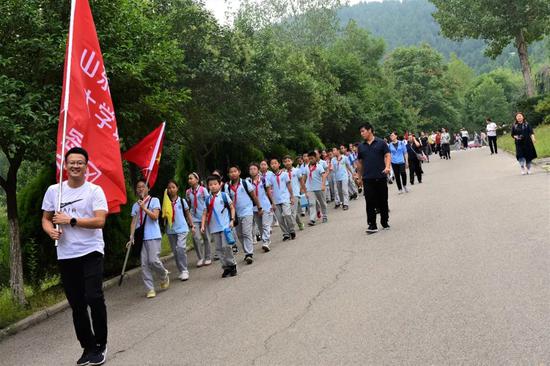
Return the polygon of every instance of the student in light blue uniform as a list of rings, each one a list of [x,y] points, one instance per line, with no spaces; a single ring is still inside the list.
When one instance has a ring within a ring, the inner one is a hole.
[[[266,252],[270,252],[271,236],[271,227],[273,219],[271,191],[271,188],[268,181],[262,180],[259,171],[260,167],[258,163],[252,163],[249,167],[249,172],[250,176],[247,180],[248,184],[253,187],[256,195],[262,208],[262,214],[259,213],[258,207],[254,207],[254,221],[257,227],[259,233],[261,233],[262,249]]]
[[[335,208],[339,208],[341,204],[343,209],[344,210],[348,210],[349,206],[349,190],[348,192],[349,184],[348,183],[350,175],[352,175],[351,165],[348,159],[340,154],[339,149],[335,147],[332,151],[333,153],[332,163],[335,182],[335,188],[336,192],[335,199]]]
[[[301,220],[301,208],[300,204],[301,196],[301,186],[302,170],[298,167],[293,167],[292,157],[288,156],[283,157],[283,163],[291,182],[293,195],[294,195],[294,203],[292,206],[292,215],[294,219],[300,230],[304,230],[304,225]]]
[[[270,179],[273,174],[273,172],[269,170],[269,164],[267,160],[262,160],[260,163],[260,176],[262,180],[265,183],[269,179]],[[276,215],[273,215],[273,219],[272,226],[278,227],[279,225]]]
[[[166,233],[175,259],[176,265],[180,273],[178,279],[185,281],[189,279],[188,262],[186,247],[187,247],[187,236],[190,230],[195,231],[194,226],[187,201],[178,196],[179,186],[174,180],[169,180],[167,186],[167,194],[170,202],[164,202],[163,205],[171,205],[172,209],[172,217],[164,217],[165,221]],[[165,212],[164,207],[162,212]]]
[[[240,168],[235,165],[230,167],[228,171],[230,180],[225,186],[225,192],[231,196],[235,206],[238,223],[235,228],[240,242],[241,242],[245,256],[244,260],[248,264],[253,264],[253,210],[254,204],[258,209],[258,213],[263,215],[262,208],[254,192],[254,187],[248,184],[240,178],[241,172]]]
[[[317,155],[314,151],[309,154],[309,164],[306,175],[303,179],[307,193],[309,202],[310,210],[309,214],[310,218],[308,225],[314,226],[316,222],[317,209],[320,209],[322,216],[323,223],[328,221],[327,213],[327,209],[325,197],[325,188],[326,176],[325,171],[322,165],[317,163]]]
[[[288,173],[280,169],[280,164],[277,158],[271,158],[270,163],[273,173],[269,181],[272,191],[272,196],[275,214],[279,222],[283,235],[283,241],[294,240],[296,236],[294,225],[294,219],[292,215],[292,206],[294,203],[294,195],[292,191],[292,185]]]
[[[355,163],[356,159],[355,155],[348,151],[348,148],[341,144],[340,148],[340,152],[343,157],[343,158],[347,159],[349,163],[352,168],[352,171],[355,172]],[[349,174],[348,179],[348,187],[349,195],[351,199],[357,198],[358,192],[358,188],[353,178],[353,174]]]
[[[143,225],[144,229],[143,243],[140,255],[143,281],[147,292],[146,294],[147,298],[152,298],[156,296],[154,285],[153,271],[161,278],[160,286],[162,290],[169,288],[169,272],[164,266],[160,259],[161,243],[162,236],[158,219],[159,219],[161,206],[158,198],[149,196],[149,189],[144,180],[138,180],[136,187],[136,193],[140,198],[137,202],[133,204],[131,214],[133,219],[130,227],[131,239],[133,243],[135,231]]]
[[[232,277],[237,275],[237,268],[235,258],[233,254],[232,247],[228,242],[224,231],[227,229],[232,229],[235,221],[235,210],[230,197],[225,192],[221,192],[221,178],[215,174],[207,178],[207,185],[211,194],[206,201],[206,210],[204,210],[201,222],[201,232],[204,233],[208,230],[216,246],[216,251],[223,269],[222,278],[230,276]]]
[[[193,233],[193,241],[195,250],[198,260],[197,267],[207,266],[212,263],[212,259],[210,239],[208,231],[207,230],[204,234],[199,231],[203,213],[206,208],[206,200],[209,195],[207,189],[200,184],[200,176],[194,172],[188,175],[188,182],[190,187],[186,192],[186,199],[188,203],[194,224],[197,229]]]

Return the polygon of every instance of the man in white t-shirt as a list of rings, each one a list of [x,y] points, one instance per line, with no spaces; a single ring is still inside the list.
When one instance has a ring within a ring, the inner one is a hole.
[[[58,212],[58,194],[59,184],[51,185],[45,194],[42,205],[43,214],[42,221],[43,230],[54,240],[58,240],[57,254],[63,288],[72,310],[74,327],[79,341],[84,351],[76,365],[102,365],[106,358],[107,330],[107,314],[102,287],[104,247],[102,229],[105,223],[108,211],[107,200],[101,187],[86,181],[88,154],[84,149],[75,146],[66,153],[63,169],[67,172],[68,180],[62,182],[61,208]],[[88,311],[90,307],[91,321]]]
[[[490,119],[492,118],[487,118],[486,123],[486,128],[489,146],[490,147],[491,155],[494,154],[498,154],[497,143],[497,130],[498,126]]]

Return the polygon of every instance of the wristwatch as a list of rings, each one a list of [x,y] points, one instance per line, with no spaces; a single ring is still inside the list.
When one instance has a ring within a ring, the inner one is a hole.
[[[71,227],[75,227],[77,224],[77,219],[73,217],[72,219],[71,217],[70,223]]]

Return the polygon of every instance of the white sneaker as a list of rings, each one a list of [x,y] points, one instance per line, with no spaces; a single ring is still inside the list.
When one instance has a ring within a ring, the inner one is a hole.
[[[404,190],[407,194],[408,193],[411,191],[410,188],[409,188],[406,186],[404,186]]]
[[[182,281],[187,281],[189,278],[189,273],[188,271],[184,271],[177,277]]]
[[[197,263],[197,267],[201,267],[205,264],[203,259],[200,259]]]
[[[405,192],[401,189],[399,190],[398,191],[399,196],[400,195],[404,193]]]
[[[532,170],[530,169],[528,169],[527,172],[528,175],[531,175],[532,174]]]
[[[526,172],[524,168],[521,168],[521,175],[526,175]]]
[[[208,259],[204,261],[204,265],[206,266],[211,265],[212,261],[209,259]]]

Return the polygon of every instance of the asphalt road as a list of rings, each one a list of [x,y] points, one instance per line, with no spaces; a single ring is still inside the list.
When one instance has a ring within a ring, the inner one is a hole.
[[[395,186],[390,186],[390,230],[367,236],[363,200],[353,201],[349,212],[329,210],[329,222],[298,233],[298,240],[291,242],[275,242],[269,254],[257,253],[255,264],[246,267],[239,256],[239,277],[221,280],[219,264],[191,271],[191,279],[185,283],[174,281],[170,289],[151,300],[145,299],[140,279],[136,278],[106,293],[110,328],[108,365],[549,365],[550,358],[550,176],[541,170],[530,176],[521,176],[516,161],[506,153],[491,157],[486,149],[454,153],[451,161],[436,160],[425,166],[424,184],[414,185],[412,194],[398,196]],[[69,310],[0,342],[0,365],[73,365],[81,352],[74,336]]]

